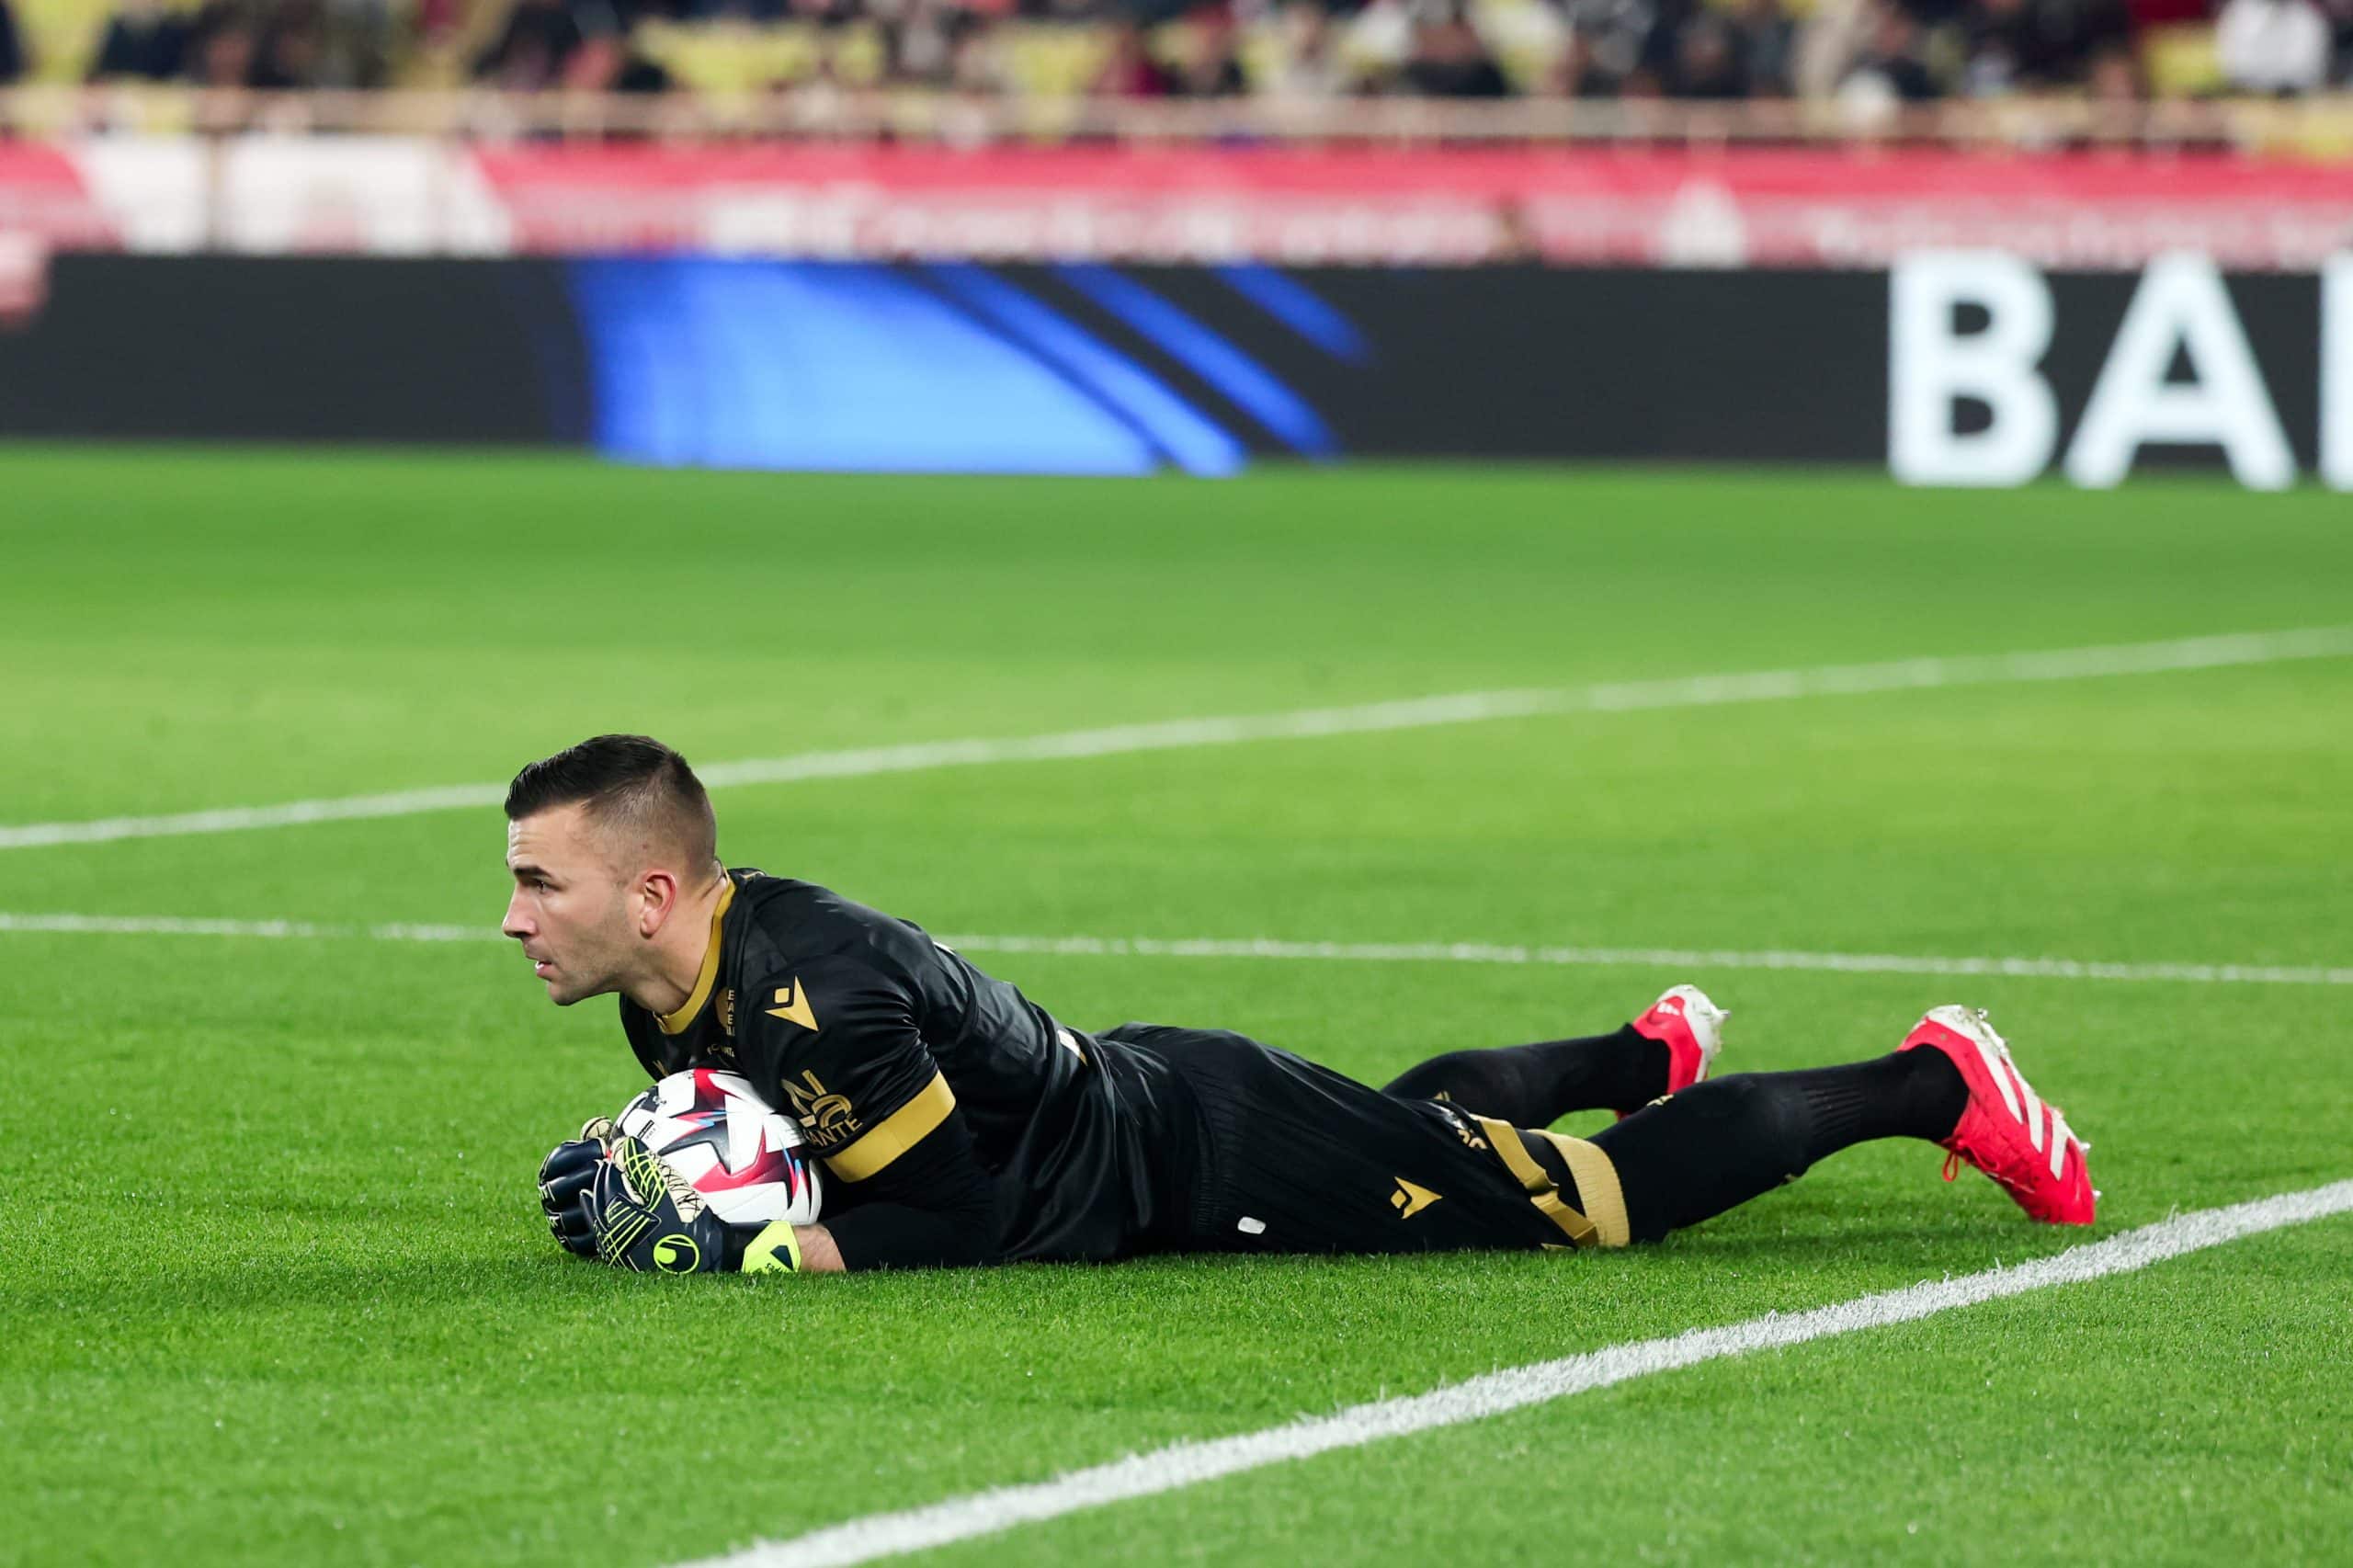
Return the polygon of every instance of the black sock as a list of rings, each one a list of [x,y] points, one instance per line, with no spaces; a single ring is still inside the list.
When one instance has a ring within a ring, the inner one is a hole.
[[[1446,1098],[1472,1112],[1523,1127],[1542,1128],[1571,1112],[1600,1108],[1632,1110],[1665,1093],[1669,1062],[1667,1047],[1624,1026],[1610,1035],[1447,1053],[1418,1064],[1385,1086],[1385,1094],[1406,1098]]]
[[[1595,1135],[1618,1171],[1634,1240],[1650,1240],[1713,1216],[1801,1175],[1815,1162],[1854,1143],[1890,1136],[1940,1140],[1950,1133],[1968,1100],[1965,1082],[1943,1053],[1923,1049],[1856,1064],[1789,1073],[1736,1074],[1702,1083]]]
[[[1859,1063],[1769,1075],[1780,1083],[1803,1091],[1813,1114],[1805,1162],[1810,1164],[1857,1142],[1889,1137],[1912,1137],[1939,1142],[1953,1131],[1968,1100],[1966,1082],[1949,1058],[1937,1050],[1915,1050]]]

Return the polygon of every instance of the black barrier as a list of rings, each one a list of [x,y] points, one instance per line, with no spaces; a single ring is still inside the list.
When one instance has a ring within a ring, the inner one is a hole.
[[[53,260],[40,308],[12,325],[0,324],[0,437],[452,443],[576,443],[585,438],[588,388],[559,267],[534,263],[67,256]]]
[[[2327,360],[2353,358],[2353,322],[2326,335],[2321,279],[2297,275],[2222,278],[2187,258],[2135,274],[2042,276],[2004,257],[1930,257],[1890,274],[1826,272],[823,264],[656,257],[562,261],[64,257],[56,262],[42,305],[0,331],[0,436],[586,444],[634,460],[787,468],[1228,472],[1253,456],[1853,462],[1896,462],[1907,477],[1994,483],[2062,466],[2085,482],[2143,457],[2228,458],[2249,483],[2322,463]],[[2233,403],[2229,429],[2167,390],[2202,386]]]
[[[1216,324],[1296,384],[1330,420],[1345,450],[1356,455],[1529,459],[1879,461],[1883,454],[1887,376],[1884,278],[1860,274],[1558,269],[1514,267],[1467,270],[1325,269],[1288,274],[1359,327],[1368,347],[1360,363],[1324,355],[1267,317],[1226,303],[1217,274],[1189,269],[1132,269],[1137,277]]]

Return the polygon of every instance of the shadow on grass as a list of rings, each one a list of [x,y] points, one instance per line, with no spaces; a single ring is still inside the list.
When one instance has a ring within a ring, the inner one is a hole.
[[[40,1278],[0,1277],[0,1315],[15,1326],[18,1351],[34,1342],[76,1343],[90,1331],[148,1336],[161,1324],[176,1333],[352,1336],[356,1342],[558,1345],[587,1335],[646,1346],[685,1335],[833,1336],[865,1342],[1023,1341],[1050,1324],[1055,1334],[1237,1342],[1309,1323],[1367,1335],[1435,1318],[1521,1318],[1539,1311],[1554,1329],[1540,1337],[1564,1348],[1809,1306],[2045,1256],[2091,1239],[2090,1234],[1974,1211],[1915,1222],[1879,1214],[1792,1225],[1730,1221],[1618,1253],[1458,1253],[1365,1256],[1166,1255],[1110,1265],[1027,1264],[997,1268],[895,1272],[793,1280],[633,1276],[534,1245],[509,1254],[365,1256],[344,1240],[297,1259],[277,1253],[161,1260],[89,1257]]]

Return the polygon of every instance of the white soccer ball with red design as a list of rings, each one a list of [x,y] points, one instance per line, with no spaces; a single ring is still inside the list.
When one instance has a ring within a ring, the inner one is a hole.
[[[731,1225],[758,1225],[782,1220],[803,1225],[818,1219],[822,1199],[819,1171],[794,1122],[766,1105],[741,1074],[698,1067],[665,1078],[631,1099],[616,1120],[619,1132],[637,1139],[684,1177],[719,1217]]]

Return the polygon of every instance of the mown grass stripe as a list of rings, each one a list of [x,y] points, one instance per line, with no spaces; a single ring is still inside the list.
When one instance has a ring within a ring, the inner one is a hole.
[[[1248,743],[1397,731],[1531,716],[1700,707],[1881,692],[2145,675],[2353,655],[2353,625],[2068,649],[1745,672],[1555,688],[1481,691],[1260,715],[1198,718],[1006,738],[958,739],[722,762],[697,770],[706,786],[715,789],[1013,763],[1063,760]],[[175,813],[0,826],[0,849],[235,832],[496,807],[505,798],[505,784],[479,783]]]
[[[2049,957],[1943,956],[1772,949],[1754,950],[1665,948],[1600,948],[1450,943],[1354,943],[1257,939],[983,936],[943,937],[948,945],[978,952],[1079,956],[1247,959],[1363,962],[1432,962],[1692,970],[1803,971],[1959,977],[2037,978],[2150,983],[2353,985],[2353,967],[2181,962],[2126,962]]]
[[[2179,962],[2125,962],[2048,957],[1988,957],[1658,948],[1629,949],[1529,946],[1475,943],[1355,943],[1265,938],[1179,938],[950,935],[941,939],[950,948],[994,954],[1362,962],[1421,962],[1667,969],[1678,971],[1753,970],[2211,984],[2353,985],[2353,967]],[[372,925],[0,912],[0,933],[194,936],[268,939],[359,939],[465,943],[507,939],[489,926],[395,923]]]

